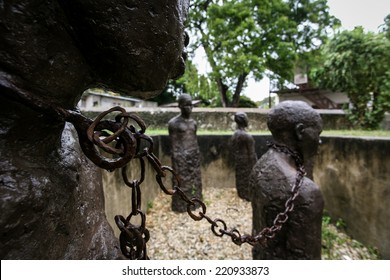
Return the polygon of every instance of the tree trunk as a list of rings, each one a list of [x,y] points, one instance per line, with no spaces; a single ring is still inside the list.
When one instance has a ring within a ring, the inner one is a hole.
[[[239,76],[235,91],[233,97],[231,105],[231,107],[238,107],[239,105],[240,97],[245,81],[248,74],[247,73],[243,73]]]
[[[224,107],[228,107],[229,105],[229,101],[227,96],[228,86],[224,84],[221,78],[217,78],[217,81],[218,89],[220,93],[222,105]]]

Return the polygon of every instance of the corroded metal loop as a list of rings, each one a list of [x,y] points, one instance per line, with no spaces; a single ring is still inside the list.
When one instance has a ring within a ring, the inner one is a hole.
[[[140,167],[140,171],[141,175],[140,174],[140,179],[136,180],[136,179],[131,181],[129,180],[127,170],[128,165],[126,165],[123,167],[122,168],[122,177],[124,182],[128,187],[133,188],[134,188],[135,184],[141,185],[143,182],[145,178],[145,162],[143,158],[139,158]]]
[[[187,204],[187,212],[188,214],[193,220],[198,221],[202,220],[203,218],[206,213],[206,206],[200,199],[196,198],[193,198],[189,201],[191,202]],[[196,215],[192,212],[193,208],[197,208],[196,205],[200,205],[201,207],[202,212],[199,212],[199,216]]]
[[[289,217],[288,217],[287,213],[279,213],[274,220],[274,223],[275,225],[282,224],[286,223]]]
[[[144,122],[138,115],[131,113],[127,112],[124,110],[125,111],[121,111],[121,113],[116,116],[115,119],[118,122],[120,122],[122,118],[126,119],[127,121],[125,122],[128,122],[128,119],[131,119],[135,121],[140,128],[141,129],[137,131],[135,127],[132,125],[129,126],[130,131],[134,133],[144,134],[146,130],[146,126]]]
[[[162,181],[162,178],[167,176],[165,171],[167,171],[172,174],[173,178],[175,178],[176,182],[180,185],[180,181],[178,176],[171,167],[167,166],[160,166],[160,168],[158,172],[156,169],[157,174],[156,176],[156,180],[160,187],[163,192],[168,195],[174,195],[176,192],[178,188],[173,186],[173,188],[171,189],[167,189]]]
[[[137,216],[139,214],[141,217],[141,224],[138,226],[142,229],[145,229],[146,221],[146,217],[145,213],[144,213],[140,210],[139,209],[135,212],[137,213],[130,213],[130,214],[126,219],[126,223],[128,224],[132,224],[130,223],[132,218],[132,217]]]
[[[262,231],[262,235],[263,235],[268,239],[272,239],[274,238],[276,233],[270,228],[266,228],[264,229],[266,230]]]
[[[146,252],[146,244],[150,237],[149,231],[145,227],[145,214],[140,210],[136,213],[141,215],[141,225],[136,226],[130,222],[132,217],[134,216],[132,212],[126,219],[120,215],[115,216],[115,221],[118,227],[121,231],[119,238],[120,240],[120,247],[123,255],[130,259],[148,259]]]
[[[230,235],[233,242],[234,243],[237,245],[242,245],[243,243],[244,242],[240,233],[237,229],[233,229],[229,232],[229,236]]]
[[[184,192],[179,186],[175,186],[174,184],[175,195],[179,195],[182,201],[183,200],[188,206],[188,204],[192,205],[194,204],[191,200]]]
[[[162,165],[158,158],[152,153],[147,152],[147,154],[146,156],[149,162],[160,177],[165,177],[166,174],[165,173],[162,167]]]
[[[211,225],[217,227],[218,225],[217,223],[208,216],[200,212],[199,215],[206,219]]]
[[[217,236],[221,237],[225,234],[223,232],[227,230],[227,226],[225,222],[221,219],[215,219],[214,222],[215,223],[211,225],[211,229],[213,233]],[[219,233],[216,230],[217,226],[218,227],[220,228]],[[222,227],[217,224],[220,224],[224,227]]]
[[[253,246],[257,243],[260,243],[264,238],[264,236],[263,235],[259,235],[255,236],[245,234],[241,236],[242,243],[247,243],[252,246]]]
[[[141,147],[141,140],[143,140],[148,143],[148,147],[143,148],[143,152],[140,153],[139,154],[137,150],[137,153],[136,157],[144,157],[148,154],[153,154],[154,147],[154,143],[152,138],[150,136],[143,134],[139,134],[137,133],[133,135],[136,137],[138,146]]]
[[[94,136],[96,127],[101,121],[105,116],[112,112],[117,111],[124,113],[127,112],[122,108],[117,106],[110,109],[101,113],[97,117],[92,123],[87,130],[87,134],[88,138],[92,143],[96,140]],[[119,129],[102,141],[102,142],[106,144],[111,142],[119,136],[125,129],[127,125],[128,121],[127,118],[121,125]]]
[[[92,132],[87,136],[92,138],[92,143],[89,138],[85,139],[86,138],[84,133],[79,131],[77,127],[79,135],[80,140],[80,144],[84,152],[89,159],[99,167],[111,171],[117,168],[120,168],[130,162],[135,155],[136,151],[136,140],[130,131],[126,129],[115,139],[116,143],[115,149],[119,149],[117,148],[120,147],[120,153],[116,153],[119,151],[113,150],[109,150],[105,149],[107,145],[104,141],[99,142],[105,144],[99,147],[111,154],[113,154],[112,158],[104,156],[96,147],[97,146],[93,139],[95,140],[94,131],[101,131],[105,130],[110,131],[116,131],[121,129],[122,125],[118,123],[110,121],[104,120],[97,124]]]
[[[139,181],[134,181],[134,186],[132,189],[131,202],[132,200],[131,207],[132,205],[132,210],[131,214],[133,215],[137,215],[140,211],[138,210],[141,209],[141,195],[140,186],[138,182]]]
[[[162,181],[162,177],[158,174],[156,176],[156,180],[160,187],[160,188],[165,194],[170,195],[172,196],[175,192],[175,189],[167,189]]]
[[[136,260],[137,259],[143,259],[144,255],[143,253],[145,246],[145,242],[143,238],[141,233],[135,228],[130,227],[132,228],[126,228],[121,232],[119,237],[120,243],[120,247],[123,255],[128,258]]]
[[[294,196],[292,197],[291,197],[287,200],[285,204],[285,208],[287,212],[292,212],[295,206],[294,201],[295,200]]]

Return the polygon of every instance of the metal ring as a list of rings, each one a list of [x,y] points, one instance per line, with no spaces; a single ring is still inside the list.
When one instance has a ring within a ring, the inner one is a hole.
[[[221,223],[223,225],[223,229],[221,230],[226,231],[227,229],[226,223],[223,220],[219,219],[215,219],[213,225],[211,225],[211,229],[214,234],[219,237],[221,237],[225,234],[223,232],[217,233],[215,228],[218,227],[218,223]]]
[[[193,198],[189,201],[192,203],[188,203],[187,206],[187,212],[188,214],[193,220],[198,221],[202,220],[204,216],[202,216],[206,214],[206,206],[200,199],[196,198]],[[191,207],[197,206],[196,205],[197,202],[202,208],[202,212],[198,212],[199,214],[199,216],[196,215],[192,212]]]
[[[120,143],[123,148],[123,152],[119,154],[117,158],[109,158],[102,155],[101,154],[96,147],[93,142],[90,142],[84,138],[86,134],[79,134],[80,144],[86,156],[95,164],[99,167],[110,171],[122,167],[131,161],[131,159],[135,156],[136,150],[136,140],[130,131],[125,129],[118,138]],[[103,121],[96,125],[96,129],[101,130],[107,128],[114,131],[118,129],[119,124],[111,121]]]

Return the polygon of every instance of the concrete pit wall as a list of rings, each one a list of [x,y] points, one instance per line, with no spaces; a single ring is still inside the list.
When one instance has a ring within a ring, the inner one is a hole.
[[[248,131],[263,131],[268,130],[266,123],[267,115],[269,110],[265,109],[237,108],[194,108],[191,117],[198,123],[198,129],[205,130],[234,130],[235,125],[234,118],[234,114],[239,111],[243,111],[248,115],[249,123]],[[167,124],[170,119],[180,113],[179,108],[125,108],[129,112],[133,112],[140,116],[144,121],[148,129],[158,129],[167,130]],[[318,110],[324,122],[324,130],[350,129],[351,127],[345,115],[342,110]],[[88,111],[82,113],[90,118],[94,118],[102,111]]]
[[[325,207],[334,220],[341,218],[346,224],[346,230],[349,235],[366,245],[377,247],[384,259],[390,259],[390,139],[378,139],[343,137],[322,137],[323,144],[315,166],[314,179],[320,185],[325,201]]]
[[[322,137],[322,143],[314,172],[315,181],[320,185],[325,201],[325,208],[335,220],[340,218],[345,222],[347,233],[367,246],[377,247],[384,259],[390,259],[390,139],[347,138],[341,137]],[[230,188],[235,187],[235,176],[234,165],[230,156],[229,149],[230,136],[200,135],[198,139],[202,158],[202,178],[203,188]],[[123,184],[119,170],[112,173],[104,172],[103,178],[104,182],[107,207],[106,211],[115,231],[119,233],[113,221],[115,215],[120,214],[126,217],[130,210],[130,189]],[[146,178],[141,188],[142,194],[142,208],[144,212],[160,191],[155,179],[155,173],[147,163]],[[171,166],[170,153],[170,141],[168,136],[154,136],[155,153],[160,159],[163,165]],[[258,158],[267,150],[266,143],[272,137],[264,135],[253,135],[256,142],[256,151]],[[134,174],[132,178],[138,178],[139,171],[135,160],[130,168]],[[167,178],[166,187],[171,186]]]

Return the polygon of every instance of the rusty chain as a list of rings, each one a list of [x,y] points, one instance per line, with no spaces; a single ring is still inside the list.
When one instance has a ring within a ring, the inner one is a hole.
[[[268,143],[269,148],[288,154],[295,160],[297,171],[295,182],[291,190],[291,196],[285,201],[285,209],[275,217],[272,226],[265,228],[256,235],[242,235],[236,228],[228,229],[226,222],[221,218],[213,219],[206,214],[207,207],[203,201],[195,197],[190,198],[181,190],[179,177],[171,167],[162,165],[153,152],[153,140],[144,134],[146,126],[142,120],[135,115],[127,113],[121,107],[115,107],[100,114],[90,126],[87,131],[89,141],[106,152],[120,158],[114,161],[98,156],[94,156],[100,159],[98,163],[103,163],[109,171],[117,168],[117,162],[126,163],[122,170],[122,176],[125,184],[132,189],[132,198],[131,211],[127,219],[119,215],[114,218],[121,232],[120,237],[120,246],[123,254],[130,259],[148,259],[146,245],[149,239],[149,231],[145,228],[146,216],[141,210],[141,192],[140,188],[145,176],[145,157],[156,173],[156,180],[161,190],[168,195],[178,195],[187,205],[187,213],[193,220],[198,221],[205,219],[211,226],[211,230],[216,236],[221,237],[225,235],[229,236],[234,243],[238,245],[245,243],[252,245],[258,243],[265,246],[268,239],[274,238],[275,234],[281,230],[283,225],[287,222],[289,213],[294,210],[294,203],[305,174],[302,160],[299,154],[291,150],[287,147],[278,145],[274,143]],[[129,181],[126,174],[126,165],[128,161],[122,161],[121,157],[138,158],[141,166],[141,179]],[[167,172],[171,173],[176,182],[171,189],[167,188],[162,181],[167,176]],[[121,112],[115,118],[115,123],[102,120],[104,116],[115,111]],[[141,225],[135,225],[131,223],[131,218],[137,215],[141,215]],[[127,127],[130,118],[142,129],[138,130],[133,126]],[[140,140],[146,140],[149,146],[140,151]],[[113,166],[106,166],[110,162]],[[197,214],[194,209],[199,209]],[[134,143],[128,143],[130,139]],[[111,142],[116,142],[114,146]]]
[[[205,219],[211,226],[211,230],[216,236],[221,237],[225,235],[229,236],[235,244],[240,245],[246,243],[253,245],[258,243],[265,247],[268,239],[274,238],[275,234],[281,230],[283,225],[287,222],[289,213],[294,210],[294,202],[298,195],[299,189],[306,174],[300,155],[286,147],[269,143],[269,147],[281,152],[288,154],[295,160],[297,171],[295,182],[291,190],[291,196],[285,201],[285,209],[275,217],[272,226],[265,228],[255,235],[242,235],[236,228],[228,229],[225,221],[219,218],[213,219],[206,214],[207,206],[197,197],[190,198],[181,190],[179,178],[171,167],[162,165],[153,152],[153,139],[145,134],[146,126],[142,119],[120,107],[115,107],[103,112],[93,121],[85,117],[78,111],[65,109],[60,106],[42,98],[38,98],[12,84],[6,84],[5,95],[12,99],[28,106],[34,110],[60,121],[66,121],[73,124],[78,134],[80,145],[85,155],[96,165],[101,168],[111,171],[122,167],[122,177],[124,182],[131,190],[131,211],[126,218],[120,215],[115,216],[115,221],[120,231],[120,247],[124,256],[130,259],[148,259],[146,244],[150,238],[149,232],[146,226],[146,216],[141,209],[141,185],[145,177],[145,158],[150,163],[156,173],[156,180],[162,191],[168,195],[178,195],[187,205],[187,213],[193,220],[198,221]],[[126,173],[127,166],[132,159],[139,159],[141,170],[140,179],[130,181]],[[162,179],[167,176],[167,172],[171,174],[178,184],[171,189],[166,188]],[[111,112],[120,112],[115,116],[115,121],[103,119]],[[132,223],[132,218],[139,215],[142,222],[138,225]],[[146,141],[149,145],[140,151],[141,141]],[[131,119],[140,129],[129,123]],[[195,208],[200,208],[200,212],[194,214]]]

